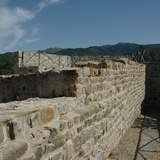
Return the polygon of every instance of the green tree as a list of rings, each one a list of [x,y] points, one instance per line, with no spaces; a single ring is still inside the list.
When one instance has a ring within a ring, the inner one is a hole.
[[[13,67],[14,65],[13,60],[10,60],[6,62],[0,62],[0,75],[8,75],[13,74]]]

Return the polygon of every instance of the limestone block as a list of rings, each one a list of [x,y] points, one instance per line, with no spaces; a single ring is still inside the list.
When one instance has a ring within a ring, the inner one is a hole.
[[[82,155],[84,160],[86,156],[87,158],[87,154],[91,153],[94,147],[95,143],[94,142],[94,138],[91,139],[84,144],[82,146],[82,150],[80,151],[81,157]]]
[[[74,153],[74,150],[72,140],[68,140],[64,146],[63,147],[64,152],[63,153],[63,159],[66,160],[71,160]]]
[[[90,84],[86,84],[88,85],[85,85],[85,89],[86,95],[92,94],[91,93],[91,88]]]
[[[83,67],[83,76],[86,77],[90,76],[90,69],[87,67]]]
[[[91,93],[95,93],[97,91],[97,87],[96,83],[94,84],[93,82],[91,85]]]
[[[92,138],[93,138],[93,133],[91,131],[91,127],[86,129],[85,129],[81,132],[82,136],[82,143],[84,144],[85,143]]]
[[[100,92],[98,92],[94,94],[94,101],[101,101],[102,99],[102,93]]]
[[[26,142],[14,141],[12,142],[9,143],[11,144],[4,146],[5,147],[0,150],[0,159],[9,160],[16,160],[22,156],[26,151],[28,147],[28,144]]]
[[[41,112],[40,116],[43,124],[46,124],[53,120],[54,116],[54,112],[53,109],[45,107],[41,110]]]
[[[90,83],[98,83],[99,82],[99,78],[97,77],[90,77]]]
[[[75,153],[81,150],[82,144],[82,137],[79,135],[77,135],[73,140],[73,145],[74,151]]]
[[[0,125],[0,144],[3,142],[4,138],[3,127],[1,123]]]
[[[62,119],[59,120],[60,124],[60,131],[64,130],[65,129],[71,128],[73,125],[71,123],[70,124],[68,120],[60,120]]]
[[[90,95],[86,97],[87,101],[88,101],[87,105],[90,104],[88,103],[94,101],[94,94],[90,94]]]
[[[52,152],[48,154],[43,156],[41,159],[42,160],[62,160],[62,151],[61,150],[57,150],[59,151]]]
[[[60,118],[60,123],[61,121],[60,126],[62,128],[66,128],[66,127],[64,127],[67,122],[67,127],[67,128],[71,128],[73,126],[79,123],[80,123],[80,115],[78,114],[73,113],[69,113],[65,115],[62,115]]]
[[[85,109],[89,111],[89,113],[90,117],[94,114],[99,112],[100,110],[100,108],[98,104],[94,103],[95,104],[92,104],[86,107]]]
[[[45,150],[44,147],[38,147],[36,150],[35,155],[36,159],[41,159],[41,158],[43,155]]]
[[[50,131],[50,136],[49,134],[48,142],[51,143],[57,135],[58,133],[57,129],[55,128],[53,128],[46,126],[45,129]]]
[[[78,108],[80,109],[76,109],[74,112],[80,115],[80,121],[82,121],[87,118],[89,117],[89,111],[86,109]]]
[[[106,76],[107,74],[106,69],[102,68],[101,67],[100,72],[102,77]]]
[[[79,97],[84,94],[84,90],[82,85],[78,84],[76,84],[75,87],[76,91],[75,89],[76,95],[78,97]]]
[[[76,83],[81,84],[85,83],[84,82],[84,78],[82,77],[78,77],[78,80],[77,78]]]
[[[35,146],[43,144],[45,142],[46,142],[50,135],[50,131],[46,130],[42,131],[36,130],[36,131],[31,133],[32,137],[33,136],[31,144],[32,142],[33,146]]]
[[[69,137],[69,136],[67,131],[63,132],[58,135],[51,141],[52,143],[56,148],[56,149],[62,147],[67,141]]]

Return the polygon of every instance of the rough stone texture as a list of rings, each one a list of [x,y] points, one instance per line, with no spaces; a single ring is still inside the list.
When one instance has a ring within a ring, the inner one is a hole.
[[[78,68],[74,68],[67,70],[62,70],[57,73],[52,71],[40,74],[37,79],[36,74],[13,77],[1,78],[0,82],[4,82],[2,87],[2,91],[5,96],[8,82],[10,80],[11,87],[8,86],[8,94],[12,94],[20,79],[23,79],[23,83],[28,84],[27,88],[34,87],[34,90],[27,91],[22,87],[27,92],[21,92],[23,95],[31,93],[37,88],[39,89],[39,94],[41,98],[31,98],[21,101],[14,101],[0,104],[0,138],[1,142],[0,149],[1,155],[5,154],[4,146],[8,146],[16,140],[18,142],[22,140],[28,144],[22,152],[24,154],[18,154],[19,159],[53,159],[78,160],[80,159],[105,160],[111,152],[117,145],[128,129],[140,113],[142,103],[144,99],[145,89],[145,66],[141,64],[125,59],[115,61],[106,63],[106,62],[97,63],[89,62],[76,64]],[[64,93],[59,95],[68,97],[51,98],[48,93],[52,91],[54,87],[54,93]],[[15,85],[13,85],[12,81],[14,81]],[[20,89],[22,84],[19,85]]]
[[[27,143],[25,142],[12,142],[10,143],[0,150],[0,159],[9,160],[13,159],[11,160],[16,160],[22,156],[26,151],[28,147]]]
[[[62,96],[75,96],[76,92],[75,81],[80,73],[79,74],[79,69],[75,70],[76,69],[69,69],[65,71],[64,70],[58,71],[52,71],[41,73],[32,74],[24,75],[17,75],[0,77],[0,103],[5,102],[17,100],[17,101],[22,100],[33,97],[39,97],[52,98]]]

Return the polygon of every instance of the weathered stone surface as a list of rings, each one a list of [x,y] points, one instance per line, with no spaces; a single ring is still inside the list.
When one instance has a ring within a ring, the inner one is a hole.
[[[43,157],[42,156],[42,160],[62,160],[62,152],[60,151],[56,151],[58,152],[53,152]]]
[[[67,141],[69,137],[68,134],[68,132],[64,132],[60,134],[61,135],[55,136],[57,137],[52,140],[52,144],[55,144],[53,145],[57,148],[55,149],[62,147]]]
[[[46,126],[46,127],[44,128],[50,132],[48,140],[49,143],[51,143],[56,136],[57,136],[58,132],[56,128],[54,128]]]
[[[80,120],[82,121],[87,118],[89,117],[89,113],[88,110],[84,109],[78,109],[74,111],[76,113],[80,115]]]
[[[73,144],[74,152],[79,152],[77,151],[81,150],[82,144],[82,137],[78,135],[78,136],[73,139]]]
[[[36,160],[37,159],[41,159],[41,157],[42,157],[44,152],[44,148],[42,147],[38,147],[35,153]]]
[[[43,124],[47,124],[48,122],[52,121],[54,117],[54,113],[53,109],[49,108],[45,108],[41,110],[41,119]]]
[[[11,160],[16,160],[22,156],[26,151],[28,147],[28,144],[25,142],[13,142],[11,143],[2,149],[0,151],[0,159]]]
[[[63,159],[68,160],[72,159],[72,157],[74,153],[74,149],[73,144],[71,140],[66,141],[68,142],[63,146],[64,151],[63,154]]]
[[[4,136],[2,124],[0,124],[0,144],[3,142],[4,138]]]
[[[73,68],[65,70],[53,71],[35,74],[10,77],[0,77],[0,90],[3,83],[1,95],[9,96],[7,100],[12,100],[14,91],[20,91],[22,98],[30,97],[33,93],[34,94],[45,98],[33,98],[23,101],[16,101],[0,104],[0,142],[1,140],[0,148],[1,158],[6,157],[6,159],[10,159],[12,154],[16,151],[18,154],[14,155],[12,159],[24,159],[33,160],[37,159],[48,160],[55,159],[64,160],[95,159],[105,159],[120,140],[140,112],[140,108],[144,98],[145,84],[145,67],[137,63],[122,61],[115,61],[113,62],[94,63],[90,62],[79,64],[79,68]],[[12,84],[8,86],[9,91],[6,95],[6,84],[9,84],[13,81],[16,85]],[[21,141],[22,139],[26,142],[21,143],[15,147],[15,141]],[[19,82],[19,87],[16,82]],[[2,100],[6,97],[2,97]]]

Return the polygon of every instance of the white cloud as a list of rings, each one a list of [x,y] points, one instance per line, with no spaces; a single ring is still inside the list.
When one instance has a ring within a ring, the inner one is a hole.
[[[22,26],[23,23],[28,21],[36,17],[35,16],[31,11],[27,10],[17,7],[13,9],[12,9],[5,7],[1,7],[0,10],[0,23],[1,21],[0,30],[0,45],[1,49],[3,44],[4,49],[12,49],[21,39],[25,34],[25,32]],[[5,47],[4,45],[5,43]]]
[[[7,46],[6,45],[4,49],[7,50],[11,49],[17,45],[17,44],[21,39],[23,37],[25,33],[25,31],[21,29],[21,26],[17,26],[13,29],[15,30],[12,30],[12,34],[14,35],[14,38],[10,41],[8,45]]]
[[[28,43],[31,43],[36,42],[40,40],[40,38],[30,38],[32,39],[28,39],[24,42]]]
[[[29,29],[25,30],[23,26],[29,21],[35,18],[36,17],[36,13],[40,12],[41,10],[50,5],[58,3],[63,1],[65,0],[41,0],[41,1],[38,5],[37,3],[38,9],[38,11],[37,12],[33,12],[29,10],[18,7],[13,8],[5,7],[8,5],[6,5],[10,0],[0,0],[0,46],[1,50],[5,50],[4,51],[13,49],[16,45],[21,44],[35,42],[41,39],[36,37],[39,32],[40,28],[40,27],[35,25],[30,32],[26,31]],[[24,38],[24,36],[27,40],[22,39]],[[29,37],[28,40],[26,37]],[[28,35],[26,34],[29,33]]]
[[[41,10],[49,5],[58,3],[62,1],[63,0],[45,0],[41,1],[38,5],[39,9],[38,8],[38,12],[41,11]]]

